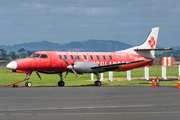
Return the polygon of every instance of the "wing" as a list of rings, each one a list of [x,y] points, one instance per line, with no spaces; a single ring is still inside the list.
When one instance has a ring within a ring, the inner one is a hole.
[[[135,61],[125,62],[113,64],[103,65],[92,67],[90,68],[94,71],[109,71],[117,69],[119,69],[118,65],[119,66],[130,64],[141,62],[148,61],[152,61],[150,60],[138,60],[140,61]]]

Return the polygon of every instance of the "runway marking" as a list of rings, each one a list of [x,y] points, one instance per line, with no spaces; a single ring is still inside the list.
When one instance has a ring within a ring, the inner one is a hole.
[[[30,116],[34,115],[41,116],[49,116],[53,115],[51,116],[58,115],[111,115],[116,114],[116,115],[120,114],[118,115],[129,114],[171,114],[180,113],[180,111],[163,111],[161,112],[107,112],[93,113],[39,113],[35,114],[29,113],[30,114],[23,113],[9,114],[0,114],[0,115],[4,115],[9,116],[7,115],[16,116],[25,116],[30,115]]]
[[[13,98],[11,99],[15,98],[24,99],[30,99],[28,98],[35,99],[41,99],[39,98],[43,99],[46,98],[55,99],[59,99],[57,98],[61,99],[72,98],[76,99],[80,99],[85,98],[83,99],[96,98],[119,98],[134,97],[139,97],[154,96],[159,96],[174,95],[179,95],[180,93],[164,93],[160,94],[150,94],[146,95],[148,94],[140,95],[132,95],[118,96],[99,96],[85,97],[80,97],[82,96],[78,97],[74,96],[76,97],[71,96],[73,97],[0,97],[1,99],[6,98]]]
[[[22,115],[34,115],[30,113],[30,114],[17,113],[18,114],[9,114],[11,115],[15,115],[19,116]]]
[[[43,115],[41,116],[45,115],[43,116],[48,115],[102,115],[107,114],[105,115],[119,114],[163,114],[167,113],[165,114],[169,113],[173,114],[171,113],[180,113],[180,111],[164,111],[162,112],[111,112],[97,113],[55,113],[47,114],[49,113],[45,114],[36,114],[39,115]]]
[[[131,105],[117,106],[101,106],[87,107],[69,107],[55,108],[39,108],[25,109],[12,109],[0,110],[0,112],[8,112],[6,111],[10,112],[25,111],[40,111],[44,110],[42,111],[51,110],[69,110],[84,109],[105,109],[120,108],[131,108],[135,107],[133,108],[140,107],[152,107],[157,106],[155,107],[160,106],[176,106],[180,105],[180,104],[165,104],[157,105],[153,104],[155,105]]]
[[[5,114],[0,114],[1,115],[7,115]]]
[[[162,112],[111,112],[97,113],[54,113],[48,114],[50,113],[45,114],[36,114],[39,115],[43,116],[44,115],[44,116],[47,115],[102,115],[107,114],[105,115],[109,114],[107,115],[118,114],[159,114],[172,113],[170,114],[175,113],[180,113],[180,111],[166,111]]]

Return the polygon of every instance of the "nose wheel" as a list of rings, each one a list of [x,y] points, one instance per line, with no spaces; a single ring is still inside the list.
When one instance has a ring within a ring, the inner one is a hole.
[[[27,87],[31,87],[32,86],[31,82],[26,82],[25,85]]]

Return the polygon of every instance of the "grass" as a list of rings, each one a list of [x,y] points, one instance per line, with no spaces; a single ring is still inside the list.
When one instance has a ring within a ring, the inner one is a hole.
[[[130,81],[126,80],[127,75],[127,73],[125,72],[113,72],[113,79],[116,81],[108,81],[106,80],[102,81],[102,86],[151,86],[151,81],[141,80],[144,76],[144,68],[140,68],[136,69],[133,69],[131,72],[131,78],[135,78],[140,80],[132,80]],[[57,86],[57,84],[60,79],[60,77],[56,74],[43,74],[39,73],[41,76],[42,80],[39,79],[35,72],[34,71],[30,77],[31,81],[31,82],[33,86]],[[2,66],[0,66],[0,86],[4,86],[8,84],[9,84],[22,80],[26,78],[26,74],[20,73],[14,73],[10,70],[9,70]],[[92,86],[94,85],[94,81],[90,80],[92,75],[88,74],[79,75],[79,80],[73,73],[69,73],[65,80],[64,79],[65,85],[66,86]],[[173,77],[178,77],[178,67],[177,65],[171,67],[167,66],[167,78],[168,76]],[[150,72],[149,73],[150,79],[152,75],[156,76],[161,76],[161,66],[150,66],[149,69]],[[166,86],[177,86],[177,80],[173,81],[163,82],[159,82],[161,86],[165,85]],[[107,79],[109,76],[109,72],[105,72],[104,75],[104,79]],[[17,84],[20,86],[24,86],[24,85],[26,81]],[[115,80],[119,78],[124,78],[125,80],[117,81]],[[94,74],[94,80],[96,80],[96,76]],[[62,74],[65,75],[65,73]]]

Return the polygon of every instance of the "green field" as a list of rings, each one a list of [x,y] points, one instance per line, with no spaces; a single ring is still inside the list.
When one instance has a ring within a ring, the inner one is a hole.
[[[104,81],[102,81],[102,86],[151,86],[151,81],[141,80],[139,80],[144,78],[144,68],[138,68],[140,69],[135,69],[131,71],[131,78],[137,80],[132,80],[130,81],[126,80],[127,74],[126,72],[113,72],[113,80],[115,81],[110,81],[108,80],[109,74],[109,72],[105,72],[104,75]],[[66,86],[94,86],[94,82],[96,80],[96,76],[94,74],[94,81],[91,80],[91,74],[87,74],[79,75],[79,78],[76,77],[73,73],[69,73],[65,80],[64,79],[65,85]],[[31,82],[33,86],[57,86],[57,84],[60,79],[60,77],[56,74],[42,74],[40,73],[42,80],[39,79],[35,72],[34,71],[30,77]],[[9,70],[2,66],[0,66],[0,86],[4,86],[8,84],[9,84],[22,80],[26,78],[26,74],[20,73],[14,73],[10,70]],[[154,74],[155,78],[157,76],[161,77],[161,66],[153,66],[149,67],[149,75],[151,79]],[[167,78],[169,77],[173,77],[177,78],[178,76],[178,67],[177,65],[171,67],[167,66]],[[161,86],[165,85],[166,86],[177,86],[177,80],[173,81],[163,82],[159,82]],[[24,80],[24,82],[17,84],[20,86],[24,86],[25,82]],[[123,80],[119,80],[119,78],[124,78]],[[65,73],[62,74],[65,75]]]

